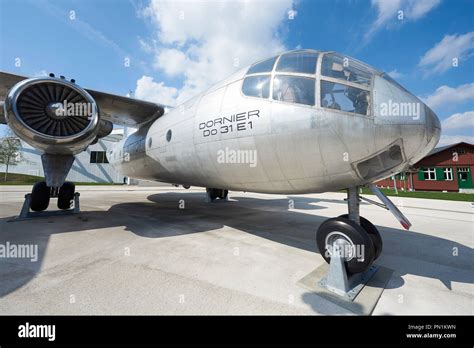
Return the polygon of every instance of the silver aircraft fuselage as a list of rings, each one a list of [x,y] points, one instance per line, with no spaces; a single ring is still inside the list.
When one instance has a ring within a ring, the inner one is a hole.
[[[441,129],[437,116],[422,102],[384,74],[360,62],[334,53],[306,50],[290,52],[273,58],[273,64],[266,70],[256,64],[255,72],[249,71],[249,67],[241,70],[180,106],[172,109],[150,124],[143,126],[108,150],[107,155],[110,163],[123,174],[133,178],[212,188],[268,193],[312,193],[336,190],[368,184],[404,170],[424,157],[438,142]],[[283,63],[295,58],[299,67],[305,55],[315,55],[315,72],[302,72]],[[265,90],[257,96],[248,91],[246,86],[258,80],[263,82],[252,87]],[[305,93],[308,103],[294,102],[296,93]],[[281,88],[282,84],[289,81],[298,84],[289,94],[289,87]],[[310,95],[301,89],[303,83],[308,86]],[[261,65],[270,65],[266,60]]]

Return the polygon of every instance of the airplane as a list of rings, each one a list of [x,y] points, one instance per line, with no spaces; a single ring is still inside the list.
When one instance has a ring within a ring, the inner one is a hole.
[[[332,247],[336,244],[346,249],[343,259],[348,274],[358,274],[366,271],[380,255],[383,241],[376,227],[359,214],[360,199],[378,204],[359,195],[359,188],[368,186],[401,223],[407,230],[411,224],[395,206],[373,183],[407,169],[431,151],[439,141],[441,129],[439,119],[430,108],[385,73],[353,58],[332,51],[296,50],[282,53],[257,62],[236,72],[178,107],[172,108],[159,104],[82,88],[75,81],[56,76],[28,78],[4,72],[0,73],[0,98],[4,100],[0,122],[7,123],[18,137],[41,151],[45,180],[34,184],[31,195],[30,208],[34,211],[46,211],[51,197],[56,197],[59,209],[71,209],[75,192],[75,185],[65,180],[76,155],[111,132],[114,124],[138,129],[107,150],[108,162],[127,177],[177,184],[187,188],[191,186],[205,187],[208,201],[227,200],[228,190],[275,194],[303,194],[347,190],[348,214],[326,220],[317,228],[316,241],[322,257],[330,264]],[[363,257],[356,257],[357,246],[362,246]]]

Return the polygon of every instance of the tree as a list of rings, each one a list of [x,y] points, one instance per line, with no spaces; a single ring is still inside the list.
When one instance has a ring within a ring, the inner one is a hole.
[[[0,142],[0,164],[5,164],[5,170],[4,181],[7,181],[8,170],[10,165],[16,165],[24,159],[21,152],[20,153],[21,145],[20,139],[14,136],[11,131],[7,133],[7,136],[3,137]]]

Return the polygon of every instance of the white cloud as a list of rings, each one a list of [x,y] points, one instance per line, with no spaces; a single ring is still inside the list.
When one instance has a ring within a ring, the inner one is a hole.
[[[460,113],[456,113],[452,115],[442,122],[442,129],[445,130],[456,129],[460,129],[473,128],[474,126],[474,111],[466,111],[468,112]]]
[[[404,75],[396,70],[398,69],[395,69],[393,70],[389,72],[388,71],[388,75],[394,79],[398,79],[402,77]]]
[[[414,1],[408,1],[408,14],[407,16],[409,20],[416,20],[422,17],[427,13],[440,4],[441,0],[418,0]]]
[[[167,74],[171,76],[179,75],[186,70],[187,64],[191,63],[186,55],[181,51],[177,49],[162,49],[155,57],[155,61],[153,66],[157,69],[161,69]]]
[[[169,87],[165,86],[163,82],[155,82],[152,77],[144,76],[137,81],[137,85],[135,93],[135,97],[145,100],[171,106],[175,105],[175,99],[178,94],[178,90],[173,87]]]
[[[159,44],[154,46],[154,57],[153,66],[168,75],[183,81],[176,96],[177,102],[182,102],[205,89],[213,83],[226,77],[236,70],[258,60],[284,50],[284,44],[276,34],[280,25],[288,19],[288,11],[292,9],[292,0],[227,2],[201,1],[165,1],[154,0],[142,11],[141,15],[150,20],[155,31],[153,39]],[[160,84],[158,92],[167,86]],[[137,89],[136,96],[142,97]]]
[[[365,38],[367,42],[377,31],[389,27],[395,23],[402,23],[405,21],[414,21],[419,19],[436,7],[437,7],[442,0],[372,0],[372,6],[376,8],[377,12],[377,18],[374,23],[372,23],[370,30],[366,33]],[[399,11],[403,11],[403,20],[398,19]]]
[[[153,53],[153,45],[146,40],[140,37],[138,39],[140,47],[143,51],[150,54]]]
[[[439,42],[436,45],[426,52],[420,60],[419,65],[421,68],[425,69],[428,74],[441,73],[453,67],[453,59],[457,58],[458,64],[462,61],[467,59],[472,53],[474,49],[474,32],[469,32],[463,35],[447,35]]]
[[[444,85],[436,89],[434,93],[426,97],[421,98],[429,107],[433,109],[437,107],[448,105],[453,105],[461,103],[472,100],[474,100],[474,83],[467,84],[461,85],[456,88],[454,88]]]
[[[455,144],[461,142],[466,142],[472,144],[474,144],[474,136],[458,135],[441,135],[440,140],[438,143],[438,146],[441,146]]]

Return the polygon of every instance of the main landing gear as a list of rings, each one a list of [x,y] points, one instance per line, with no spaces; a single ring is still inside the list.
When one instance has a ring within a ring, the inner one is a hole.
[[[75,184],[71,182],[65,182],[59,187],[48,187],[45,181],[41,181],[36,183],[33,187],[31,194],[25,195],[25,201],[19,217],[22,218],[28,218],[36,216],[41,216],[71,213],[77,213],[80,211],[79,202],[79,193],[75,191]],[[51,198],[57,198],[57,206],[60,210],[59,211],[43,212],[48,208]]]
[[[206,188],[206,201],[208,202],[212,202],[216,200],[217,199],[219,199],[227,201],[228,199],[228,190],[224,189],[208,188]]]

